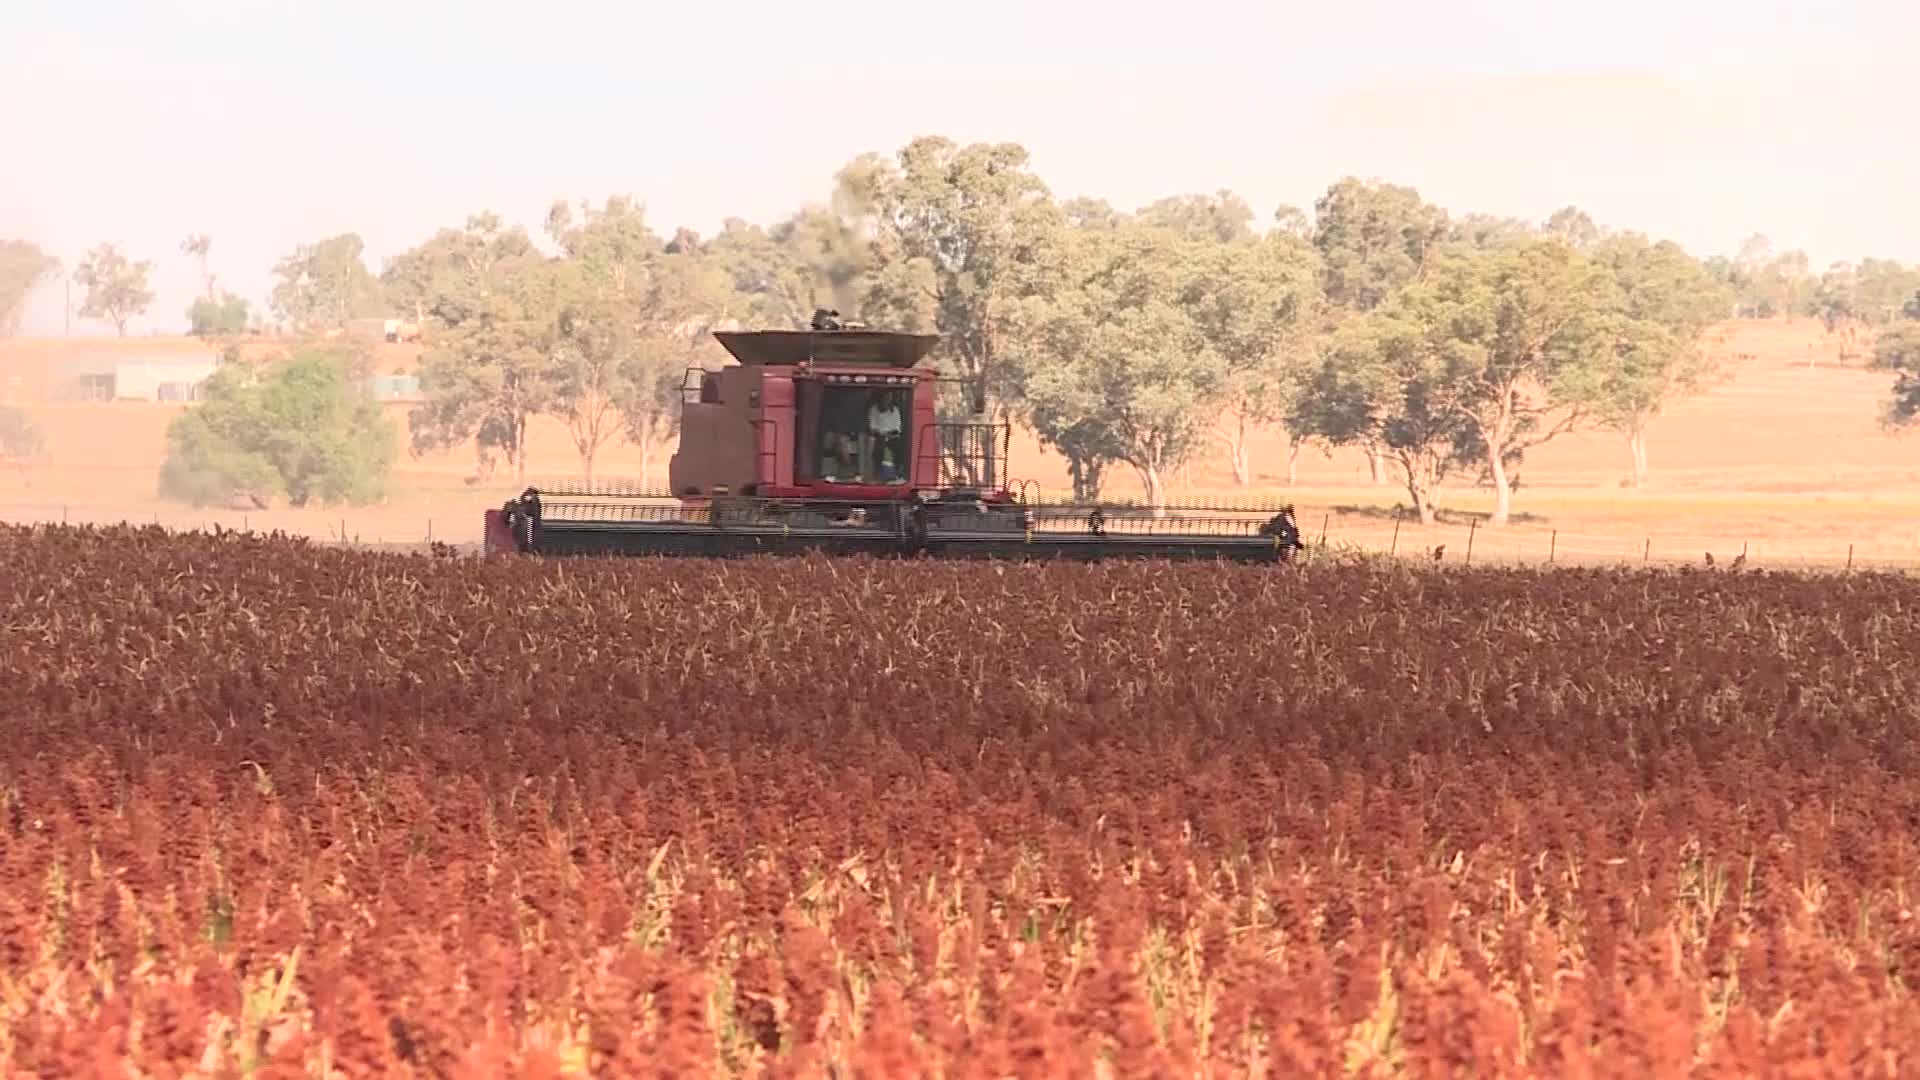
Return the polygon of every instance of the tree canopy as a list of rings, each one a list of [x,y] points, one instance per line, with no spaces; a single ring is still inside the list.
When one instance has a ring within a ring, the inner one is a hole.
[[[311,331],[340,327],[352,319],[385,315],[386,307],[377,281],[363,261],[364,242],[356,233],[345,233],[299,247],[275,265],[271,302],[274,312],[298,330]]]
[[[1042,180],[1030,170],[1027,150],[1015,143],[960,144],[941,136],[913,139],[892,159],[869,153],[850,162],[837,177],[836,201],[871,239],[871,265],[864,290],[858,290],[863,318],[903,331],[939,333],[942,340],[936,355],[963,379],[985,391],[964,404],[970,411],[980,412],[1005,384],[994,380],[991,364],[1004,343],[999,338],[1012,304],[1014,279],[1052,240],[1061,219],[1060,209]]]
[[[155,296],[148,285],[153,264],[150,260],[130,261],[114,243],[102,243],[86,253],[74,272],[73,280],[85,290],[79,312],[82,317],[103,319],[114,325],[119,336],[125,336],[127,325],[132,318],[145,312]]]
[[[1506,522],[1527,451],[1567,431],[1594,426],[1622,433],[1634,483],[1646,479],[1648,426],[1669,402],[1712,381],[1699,335],[1764,287],[1803,307],[1793,263],[1757,240],[1719,271],[1674,244],[1604,227],[1571,205],[1538,222],[1443,210],[1409,186],[1348,176],[1332,183],[1308,211],[1282,205],[1267,220],[1231,190],[1172,194],[1128,211],[1093,198],[1054,196],[1017,143],[971,143],[930,136],[850,160],[835,176],[831,197],[767,228],[729,219],[714,237],[656,232],[635,200],[553,204],[545,223],[552,256],[488,212],[389,261],[381,277],[388,305],[423,316],[434,331],[420,370],[425,401],[411,419],[415,452],[474,439],[484,472],[501,453],[525,476],[525,424],[538,414],[563,422],[589,477],[602,448],[617,437],[641,445],[648,461],[673,437],[684,368],[728,362],[709,346],[711,329],[732,324],[802,327],[814,309],[833,308],[869,325],[942,335],[933,359],[969,392],[943,398],[942,416],[957,421],[988,406],[1066,457],[1077,498],[1094,498],[1114,465],[1132,469],[1155,504],[1165,500],[1169,479],[1212,445],[1224,448],[1239,484],[1256,482],[1250,433],[1278,424],[1292,444],[1357,445],[1400,464],[1417,509],[1430,516],[1438,484],[1461,471],[1494,489],[1494,523]]]
[[[182,412],[169,426],[160,483],[162,495],[198,505],[244,505],[263,508],[282,495],[296,508],[317,503],[362,504],[378,500],[397,452],[397,432],[376,403],[354,384],[355,359],[337,350],[306,348],[284,357],[258,362],[242,361],[234,351],[205,383],[202,401]]]
[[[676,435],[686,370],[730,363],[710,332],[738,325],[801,328],[822,307],[866,325],[942,336],[931,358],[961,389],[942,389],[942,420],[1011,419],[1066,457],[1076,497],[1095,498],[1115,465],[1133,471],[1156,504],[1186,465],[1217,447],[1243,487],[1265,479],[1250,450],[1260,429],[1284,430],[1287,481],[1303,445],[1354,446],[1400,471],[1417,512],[1430,519],[1441,484],[1456,476],[1493,489],[1493,524],[1508,521],[1529,451],[1580,428],[1618,433],[1629,482],[1647,482],[1652,424],[1672,402],[1710,386],[1719,375],[1701,341],[1706,328],[1735,315],[1816,317],[1847,343],[1873,335],[1876,364],[1908,381],[1910,321],[1920,316],[1920,268],[1872,257],[1814,272],[1804,254],[1752,233],[1729,255],[1703,259],[1672,242],[1610,227],[1570,204],[1537,221],[1437,206],[1414,187],[1377,178],[1338,177],[1307,206],[1254,207],[1232,190],[1177,191],[1130,208],[1048,188],[1020,144],[924,136],[846,161],[819,200],[765,226],[727,218],[713,236],[657,227],[636,197],[553,202],[532,233],[492,209],[474,213],[370,270],[361,237],[351,231],[300,246],[276,264],[270,310],[301,335],[330,336],[354,318],[407,316],[421,330],[420,401],[406,422],[413,454],[472,443],[482,476],[504,459],[526,480],[528,424],[542,416],[566,427],[580,472],[592,479],[611,444],[638,445],[647,480]],[[125,323],[148,304],[147,270],[106,244],[88,253],[75,277],[89,288],[83,314]],[[179,250],[197,262],[203,289],[189,312],[197,335],[239,334],[251,317],[246,301],[215,286],[208,235],[192,234]],[[25,292],[58,265],[30,245],[0,245],[0,315],[15,320]],[[232,474],[257,467],[241,453]]]
[[[36,288],[60,269],[59,261],[32,243],[22,240],[0,240],[0,337],[14,336],[19,331],[29,297]]]
[[[22,408],[0,405],[0,462],[13,465],[24,473],[29,465],[43,457],[46,451],[45,433]]]

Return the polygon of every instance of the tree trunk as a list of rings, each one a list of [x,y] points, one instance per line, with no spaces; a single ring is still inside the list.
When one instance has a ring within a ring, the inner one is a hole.
[[[1489,464],[1495,489],[1495,505],[1494,510],[1488,522],[1490,526],[1503,526],[1508,524],[1511,506],[1511,492],[1503,456],[1496,444],[1489,452]]]
[[[1305,440],[1300,435],[1295,435],[1290,438],[1286,478],[1287,485],[1291,487],[1297,483],[1297,464]]]
[[[1233,433],[1229,439],[1230,463],[1234,481],[1237,487],[1248,487],[1251,482],[1250,456],[1247,435],[1247,422],[1245,412],[1235,409]]]
[[[1399,455],[1406,474],[1408,491],[1420,524],[1429,526],[1435,523],[1435,512],[1431,501],[1432,477],[1426,464],[1417,454],[1401,451]]]
[[[1068,453],[1068,460],[1072,489],[1072,497],[1075,502],[1094,502],[1098,500],[1103,476],[1104,466],[1099,460]]]
[[[1632,458],[1632,472],[1631,483],[1633,487],[1638,488],[1644,484],[1648,473],[1646,445],[1646,433],[1643,427],[1636,426],[1628,431],[1629,448]]]
[[[514,443],[514,457],[516,469],[516,483],[524,488],[526,475],[526,433],[528,418],[524,413],[515,418],[513,439]]]
[[[1155,463],[1149,462],[1138,469],[1145,488],[1149,504],[1157,517],[1164,508],[1166,499],[1164,479],[1160,467]]]
[[[651,440],[646,440],[639,443],[639,457],[640,483],[642,487],[650,483],[652,467],[653,450]]]
[[[616,419],[615,409],[609,401],[602,398],[577,407],[566,417],[570,435],[581,458],[584,471],[584,483],[592,485],[597,453],[610,439],[614,432],[612,425]]]
[[[1380,449],[1375,445],[1369,444],[1366,448],[1371,484],[1382,484],[1382,455]]]

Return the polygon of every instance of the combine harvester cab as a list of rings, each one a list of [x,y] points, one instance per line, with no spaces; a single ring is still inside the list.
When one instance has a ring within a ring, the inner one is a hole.
[[[1287,561],[1303,548],[1291,506],[1185,504],[1160,508],[1031,499],[1034,485],[1007,479],[1011,425],[986,421],[984,395],[975,393],[975,422],[942,422],[935,405],[941,378],[924,360],[939,337],[842,327],[833,312],[820,312],[807,331],[715,332],[715,337],[739,363],[714,371],[692,367],[683,383],[680,446],[669,462],[669,490],[652,492],[620,486],[533,488],[486,515],[486,551],[543,555],[723,555],[812,551],[999,558],[1132,556]]]

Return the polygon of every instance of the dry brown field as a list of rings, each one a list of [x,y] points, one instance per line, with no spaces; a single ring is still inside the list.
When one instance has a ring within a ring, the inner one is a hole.
[[[1389,470],[1382,483],[1372,484],[1362,454],[1303,451],[1295,484],[1285,484],[1285,444],[1280,432],[1264,432],[1253,448],[1254,484],[1236,489],[1222,451],[1196,464],[1175,484],[1175,495],[1291,498],[1310,539],[1419,557],[1444,544],[1447,558],[1488,562],[1699,562],[1710,550],[1723,562],[1745,551],[1754,565],[1920,567],[1920,440],[1883,433],[1876,420],[1891,378],[1839,357],[1837,342],[1813,319],[1732,322],[1716,329],[1727,378],[1708,392],[1675,404],[1651,429],[1649,485],[1635,491],[1622,485],[1629,466],[1624,439],[1603,432],[1565,436],[1530,453],[1509,527],[1492,531],[1476,524],[1492,507],[1491,491],[1461,483],[1442,493],[1443,520],[1424,530],[1395,509],[1407,499]],[[16,392],[49,434],[50,461],[27,475],[0,472],[0,521],[158,522],[174,527],[276,528],[314,537],[372,542],[476,541],[483,513],[520,487],[505,465],[490,481],[469,484],[475,464],[471,447],[400,460],[389,502],[379,507],[251,513],[188,509],[158,501],[154,490],[167,424],[182,406],[134,403],[53,405],[39,402],[31,380],[47,358],[80,350],[193,350],[203,346],[183,339],[28,339],[0,342],[0,374],[29,372]],[[561,425],[543,418],[531,432],[528,483],[578,478],[579,459]],[[1023,435],[1015,434],[1013,474],[1055,491],[1067,487],[1063,462]],[[601,453],[600,478],[663,485],[668,448],[655,455],[652,472],[642,478],[638,451],[623,443]],[[380,369],[404,372],[417,359],[418,346],[381,346]],[[1112,472],[1109,494],[1132,498],[1142,489],[1128,470]],[[387,409],[404,434],[407,404],[392,404]]]
[[[1920,1066],[1920,919],[1915,919],[1920,750],[1915,691],[1920,585],[1905,576],[1318,564],[1295,568],[829,561],[539,563],[382,554],[250,537],[0,527],[0,1076],[443,1077],[1904,1076]]]

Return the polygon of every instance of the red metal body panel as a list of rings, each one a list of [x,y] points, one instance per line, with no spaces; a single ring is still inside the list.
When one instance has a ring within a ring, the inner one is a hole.
[[[760,376],[759,408],[753,421],[757,432],[752,442],[757,446],[757,457],[753,480],[761,488],[793,485],[795,467],[796,399],[792,368],[754,368],[754,373]]]
[[[756,412],[752,392],[759,387],[761,370],[732,366],[711,374],[715,398],[683,403],[679,446],[669,462],[669,483],[672,493],[706,492],[722,486],[738,491],[754,480],[758,454],[751,437],[751,422]]]
[[[485,512],[483,534],[483,550],[486,555],[512,554],[517,550],[512,530],[507,522],[503,509],[490,509]]]
[[[909,452],[911,456],[910,475],[912,486],[919,488],[937,488],[940,483],[939,443],[934,429],[937,419],[935,396],[936,385],[931,372],[918,372],[919,377],[915,384],[912,411],[909,427],[910,433]]]

